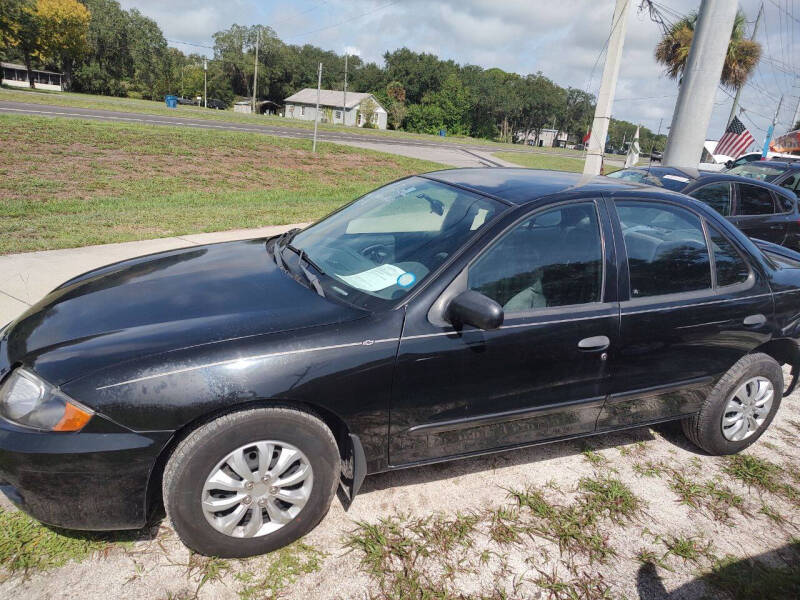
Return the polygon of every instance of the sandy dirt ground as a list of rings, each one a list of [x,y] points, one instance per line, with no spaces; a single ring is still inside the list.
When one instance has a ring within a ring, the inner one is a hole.
[[[246,560],[215,560],[190,554],[163,520],[132,536],[134,541],[113,543],[102,552],[50,571],[0,572],[0,598],[105,600],[109,598],[165,599],[170,598],[285,598],[298,600],[368,598],[609,598],[679,599],[751,597],[734,575],[754,572],[770,579],[770,567],[795,576],[800,568],[800,504],[795,490],[800,489],[800,463],[797,440],[800,435],[800,393],[795,393],[784,401],[769,431],[744,454],[771,462],[773,485],[766,488],[735,475],[730,459],[706,456],[688,443],[675,423],[369,477],[348,513],[336,499],[326,518],[302,543],[272,554]],[[609,509],[586,519],[585,510],[591,504],[586,481],[605,482],[620,481],[633,495],[633,511]],[[537,510],[509,494],[526,491],[526,498],[543,498],[550,508]],[[570,531],[563,521],[577,516],[577,529]],[[713,570],[723,579],[708,579]]]

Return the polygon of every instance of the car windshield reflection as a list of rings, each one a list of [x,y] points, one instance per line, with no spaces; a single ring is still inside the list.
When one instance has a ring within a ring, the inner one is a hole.
[[[325,292],[357,305],[369,308],[393,302],[404,297],[457,251],[483,227],[489,223],[504,209],[504,205],[491,199],[422,177],[412,177],[386,186],[370,193],[318,223],[297,234],[291,241],[292,247],[304,253],[324,275]]]

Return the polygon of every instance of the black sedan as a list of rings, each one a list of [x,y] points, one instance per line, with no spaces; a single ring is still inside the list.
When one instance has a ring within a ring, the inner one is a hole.
[[[220,556],[247,556],[281,547],[311,530],[324,517],[338,485],[349,503],[367,474],[679,419],[688,437],[707,453],[728,455],[755,443],[774,419],[785,388],[781,364],[800,365],[798,305],[800,289],[800,254],[767,244],[760,249],[715,211],[681,194],[607,178],[520,169],[464,169],[409,177],[375,190],[310,227],[274,237],[172,250],[103,267],[64,283],[0,332],[0,476],[3,491],[20,507],[44,522],[73,529],[139,528],[162,501],[179,537],[195,551]]]
[[[738,168],[722,173],[670,167],[635,167],[612,172],[609,177],[657,186],[687,194],[707,204],[732,222],[748,236],[783,245],[796,250],[800,249],[800,215],[797,198],[793,190],[786,185],[777,185],[767,181],[740,176],[735,173]],[[743,168],[752,168],[757,163],[752,163]],[[800,180],[800,167],[795,178]],[[797,181],[791,180],[793,186]]]
[[[800,193],[800,162],[786,161],[777,159],[762,161],[755,161],[733,167],[724,172],[730,175],[734,175],[766,182],[785,188],[796,193]]]

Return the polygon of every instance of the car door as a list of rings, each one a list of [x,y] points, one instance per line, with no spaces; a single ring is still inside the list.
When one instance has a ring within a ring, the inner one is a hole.
[[[393,466],[484,451],[593,431],[608,387],[607,349],[615,345],[619,329],[613,245],[608,234],[608,219],[603,205],[595,200],[577,200],[535,211],[516,220],[451,276],[452,282],[437,296],[410,306],[400,344],[391,405],[389,461]],[[447,300],[469,288],[488,296],[504,307],[505,321],[499,329],[486,331],[467,326],[457,331],[445,321]]]
[[[736,195],[735,212],[730,221],[748,236],[779,244],[783,243],[787,233],[787,220],[776,207],[772,192],[768,188],[753,184],[735,183]]]
[[[714,223],[687,207],[666,201],[616,200],[617,251],[622,264],[620,284],[621,330],[618,350],[613,356],[614,364],[609,396],[598,421],[598,431],[668,419],[695,412],[720,376],[742,356],[768,339],[773,319],[773,304],[767,281],[757,265],[749,265],[744,251],[724,223]]]

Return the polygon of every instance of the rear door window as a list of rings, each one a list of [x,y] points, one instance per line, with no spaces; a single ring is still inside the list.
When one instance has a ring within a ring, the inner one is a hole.
[[[693,191],[689,195],[706,204],[722,215],[727,217],[731,215],[731,186],[729,182],[719,182],[707,185]]]
[[[743,216],[764,215],[773,214],[775,209],[771,193],[768,189],[757,186],[745,184],[739,184],[739,207],[738,214]]]
[[[779,184],[780,186],[793,191],[800,191],[800,171],[790,176],[783,181]]]
[[[688,292],[712,288],[711,271],[709,253],[700,219],[689,211],[672,205],[654,202],[619,201],[616,205],[628,258],[631,298],[637,298]]]

